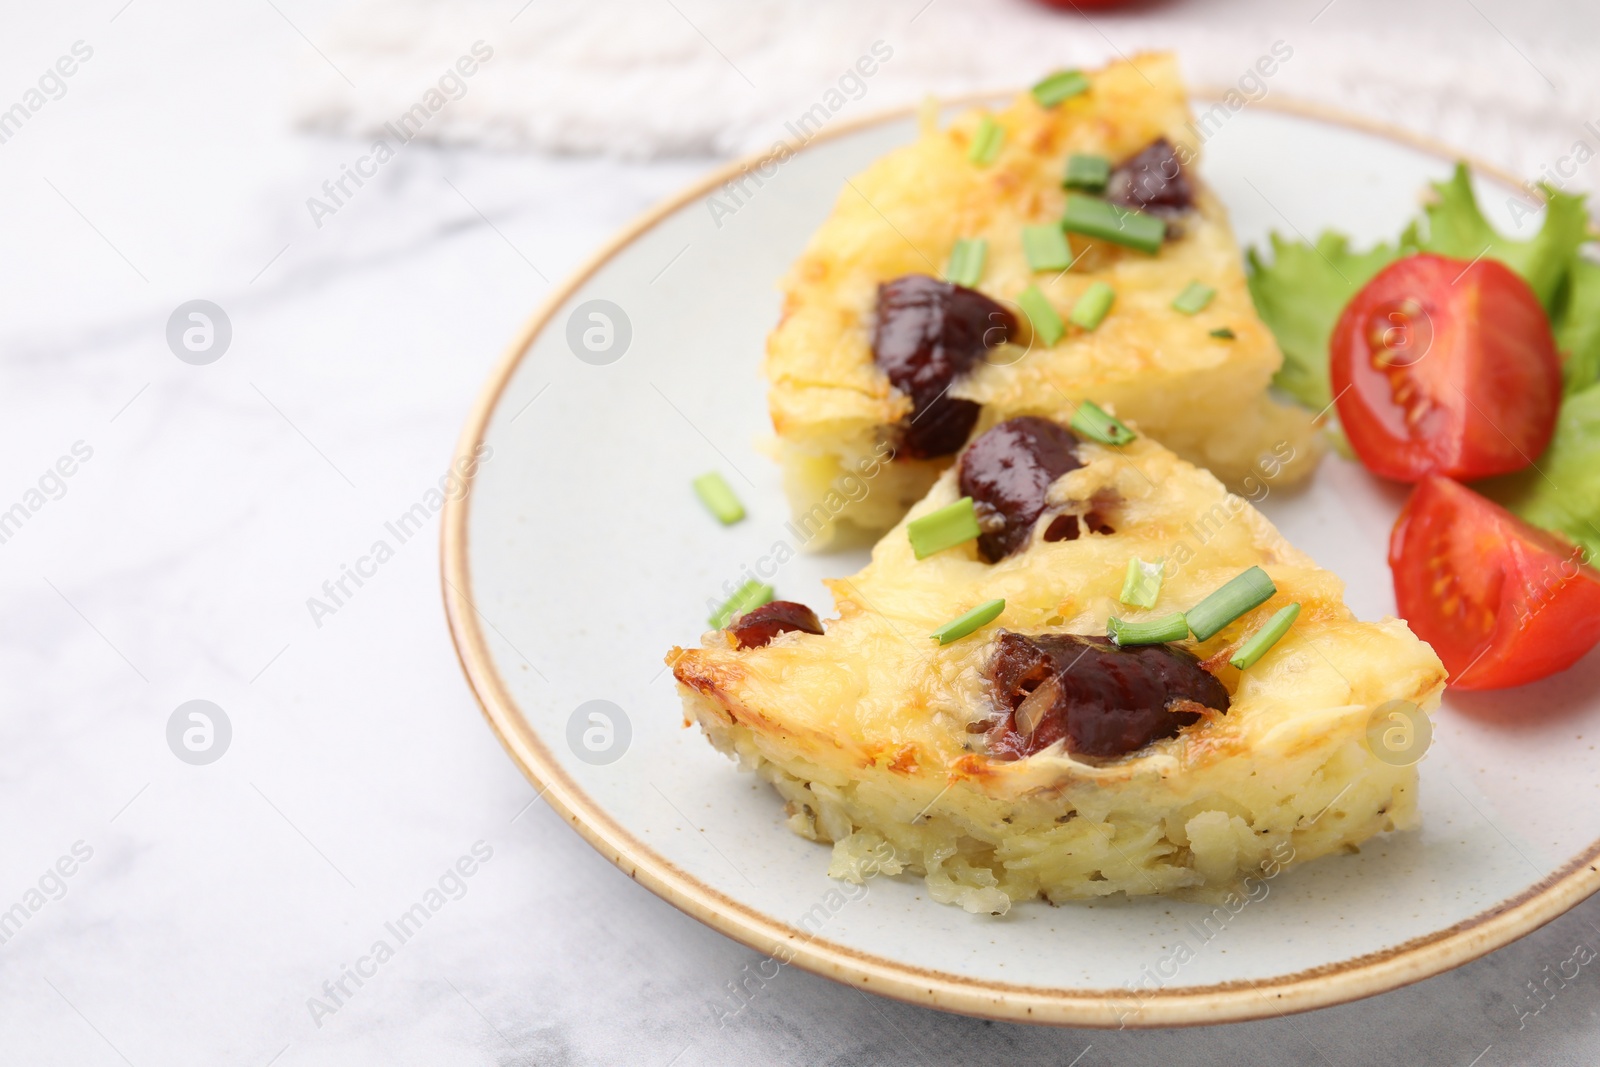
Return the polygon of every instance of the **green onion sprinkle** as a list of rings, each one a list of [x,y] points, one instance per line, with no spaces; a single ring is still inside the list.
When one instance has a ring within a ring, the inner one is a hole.
[[[965,497],[913,520],[907,524],[907,533],[916,558],[920,560],[951,547],[976,539],[981,533],[972,498]]]
[[[972,633],[991,622],[1001,614],[1005,607],[1005,599],[993,599],[978,606],[945,624],[929,636],[938,641],[941,646],[949,644]]]

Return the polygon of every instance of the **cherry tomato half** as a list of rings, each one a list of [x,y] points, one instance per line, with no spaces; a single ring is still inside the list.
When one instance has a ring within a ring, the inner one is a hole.
[[[1401,513],[1391,537],[1389,558],[1399,610],[1417,635],[1431,644],[1450,673],[1450,684],[1463,689],[1494,689],[1524,684],[1568,668],[1600,641],[1600,573],[1583,561],[1583,552],[1571,543],[1527,523],[1472,490],[1444,477],[1432,476],[1418,483]]]
[[[1553,434],[1561,396],[1561,365],[1548,319],[1532,289],[1505,265],[1487,258],[1472,262],[1419,253],[1397,261],[1376,275],[1345,308],[1330,339],[1330,377],[1343,430],[1363,463],[1376,474],[1412,483],[1431,473],[1467,480],[1524,469],[1542,453]]]

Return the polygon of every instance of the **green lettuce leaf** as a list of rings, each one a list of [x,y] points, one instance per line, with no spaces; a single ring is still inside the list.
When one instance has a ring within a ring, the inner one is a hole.
[[[1600,380],[1600,266],[1588,260],[1580,258],[1574,261],[1568,279],[1559,296],[1557,309],[1552,323],[1558,348],[1564,355],[1563,371],[1565,392],[1569,394],[1583,391]]]
[[[1246,253],[1249,266],[1248,284],[1256,309],[1273,333],[1284,354],[1284,361],[1273,384],[1310,409],[1320,412],[1332,403],[1328,364],[1329,337],[1343,307],[1368,280],[1403,253],[1399,248],[1382,245],[1363,253],[1353,252],[1345,236],[1326,231],[1314,245],[1270,235],[1273,256],[1269,265],[1253,247]]]
[[[1328,230],[1314,244],[1270,235],[1270,262],[1254,247],[1247,254],[1249,288],[1258,312],[1279,341],[1285,361],[1273,383],[1307,407],[1321,412],[1332,400],[1328,382],[1328,340],[1343,306],[1373,275],[1399,257],[1423,250],[1470,261],[1483,256],[1500,260],[1524,277],[1552,316],[1552,328],[1565,359],[1567,392],[1579,391],[1600,379],[1600,266],[1580,258],[1579,249],[1587,239],[1588,216],[1583,197],[1543,187],[1549,203],[1539,232],[1527,240],[1513,240],[1495,230],[1481,212],[1465,164],[1458,163],[1450,179],[1432,184],[1435,198],[1393,245],[1380,244],[1366,252],[1352,251],[1345,236]]]
[[[1521,275],[1529,284],[1548,311],[1554,311],[1557,296],[1587,236],[1588,218],[1582,197],[1559,192],[1548,186],[1543,187],[1548,204],[1543,225],[1530,240],[1520,241],[1503,236],[1491,226],[1478,207],[1466,165],[1458,162],[1450,180],[1431,184],[1437,198],[1425,207],[1417,249],[1471,261],[1485,256],[1499,260]]]
[[[1527,240],[1516,240],[1498,233],[1481,213],[1465,165],[1459,163],[1449,180],[1433,184],[1435,198],[1392,246],[1384,243],[1366,252],[1352,252],[1345,236],[1325,231],[1314,244],[1271,236],[1270,262],[1255,249],[1248,251],[1249,288],[1260,315],[1274,333],[1284,353],[1284,364],[1274,383],[1309,408],[1320,412],[1332,402],[1328,382],[1328,341],[1345,303],[1380,269],[1402,256],[1422,250],[1468,260],[1496,258],[1525,278],[1547,310],[1563,363],[1565,397],[1551,445],[1535,466],[1519,473],[1478,483],[1475,487],[1533,524],[1563,534],[1593,554],[1600,554],[1600,264],[1583,257],[1581,250],[1589,238],[1585,199],[1544,186],[1548,205],[1539,231]]]
[[[1534,525],[1562,533],[1585,549],[1592,560],[1600,550],[1600,386],[1595,386],[1567,397],[1563,403],[1552,443],[1535,467],[1511,475],[1478,483],[1475,487]]]

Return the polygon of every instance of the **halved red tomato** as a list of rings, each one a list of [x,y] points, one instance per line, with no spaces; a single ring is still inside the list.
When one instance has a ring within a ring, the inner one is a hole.
[[[1342,426],[1355,452],[1372,472],[1402,481],[1416,481],[1432,473],[1468,480],[1527,468],[1544,450],[1553,434],[1561,396],[1561,365],[1547,316],[1528,283],[1498,261],[1483,259],[1471,262],[1418,253],[1395,262],[1376,275],[1343,310],[1330,341],[1330,377]]]
[[[1585,562],[1583,550],[1551,533],[1532,526],[1476,492],[1449,479],[1435,476],[1422,480],[1413,491],[1392,532],[1389,555],[1399,611],[1419,637],[1431,644],[1450,673],[1450,684],[1462,689],[1494,689],[1524,684],[1566,669],[1600,641],[1600,573]]]

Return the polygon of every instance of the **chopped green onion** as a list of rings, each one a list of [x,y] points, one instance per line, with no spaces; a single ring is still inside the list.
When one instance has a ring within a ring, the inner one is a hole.
[[[1236,336],[1235,332],[1230,328],[1226,327],[1222,327],[1209,331],[1211,337],[1224,340],[1234,340]]]
[[[1033,271],[1050,270],[1065,270],[1072,264],[1071,253],[1064,233],[1058,223],[1024,226],[1022,230],[1022,242],[1025,256],[1030,267]]]
[[[1153,562],[1146,562],[1138,558],[1130,558],[1119,600],[1128,605],[1153,609],[1157,601],[1163,580],[1163,559],[1159,558]]]
[[[1065,326],[1059,314],[1037,285],[1031,285],[1018,296],[1018,303],[1030,321],[1034,335],[1046,346],[1052,346],[1065,334]]]
[[[1086,92],[1091,87],[1087,77],[1077,70],[1065,70],[1051,74],[1033,86],[1030,92],[1041,107],[1050,108],[1063,101]]]
[[[693,489],[704,506],[724,525],[730,525],[743,519],[746,513],[743,506],[721,475],[713,470],[693,480]]]
[[[964,497],[959,500],[913,520],[907,524],[908,537],[917,560],[979,537],[982,532],[978,523],[972,497]]]
[[[1115,299],[1115,292],[1110,285],[1102,281],[1095,281],[1080,296],[1073,308],[1069,318],[1072,323],[1086,330],[1093,330],[1100,324],[1110,309]]]
[[[1071,428],[1083,436],[1102,444],[1121,446],[1131,442],[1137,436],[1131,429],[1093,402],[1086,400],[1080,402],[1070,422]]]
[[[1108,620],[1108,635],[1119,646],[1157,644],[1182,640],[1189,635],[1189,627],[1182,612],[1174,612],[1158,619],[1129,623],[1113,617]]]
[[[968,635],[992,621],[1002,613],[1005,607],[1005,599],[994,599],[984,603],[945,624],[929,636],[937,640],[941,646],[946,645]]]
[[[1273,615],[1266,624],[1247,640],[1229,661],[1236,669],[1245,670],[1252,666],[1285,635],[1300,613],[1301,605],[1297,602],[1290,604]]]
[[[1109,181],[1111,166],[1110,160],[1103,156],[1084,154],[1073,154],[1068,159],[1063,184],[1067,188],[1086,192],[1097,193],[1103,190]]]
[[[946,266],[946,278],[949,282],[969,288],[974,287],[982,277],[986,261],[987,243],[985,238],[956,239]]]
[[[1005,130],[991,115],[984,115],[970,145],[967,157],[969,161],[980,166],[989,166],[996,159],[1004,141]]]
[[[735,616],[744,613],[769,602],[774,598],[775,592],[772,586],[762,583],[755,579],[749,579],[707,620],[714,629],[724,629]]]
[[[1216,289],[1198,281],[1191,281],[1173,301],[1171,306],[1183,314],[1193,315],[1204,309],[1216,295]]]
[[[1122,208],[1100,198],[1079,194],[1068,194],[1062,225],[1068,233],[1077,233],[1130,247],[1153,255],[1159,252],[1166,233],[1166,224],[1160,219],[1135,210]]]
[[[1190,627],[1197,640],[1206,641],[1239,617],[1269,600],[1276,592],[1274,581],[1258,566],[1252,566],[1209,595],[1187,613]]]

